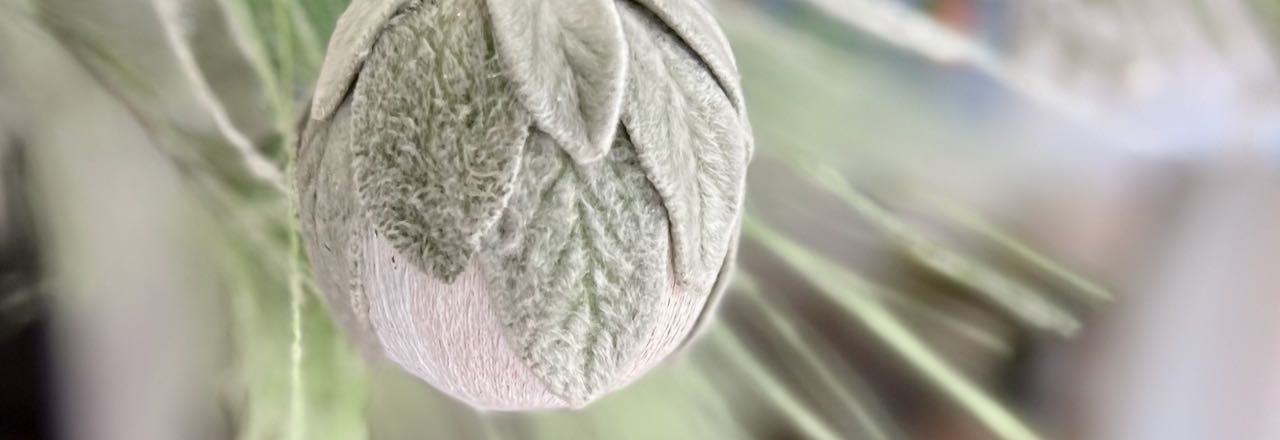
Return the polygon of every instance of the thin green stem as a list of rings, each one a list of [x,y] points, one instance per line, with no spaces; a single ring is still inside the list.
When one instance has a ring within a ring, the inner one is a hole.
[[[267,99],[267,103],[274,118],[274,125],[278,133],[286,133],[292,130],[292,99],[286,91],[290,87],[290,83],[278,83],[279,76],[270,60],[269,50],[262,35],[254,24],[253,16],[244,0],[217,0],[227,20],[227,25],[237,47],[253,69]]]
[[[810,280],[817,288],[856,318],[906,360],[908,364],[973,415],[993,432],[1007,440],[1032,440],[1042,438],[1006,408],[971,382],[945,361],[887,309],[867,295],[859,293],[872,290],[870,283],[793,242],[748,217],[743,225],[744,233],[764,244],[784,259],[787,264]]]
[[[738,276],[738,291],[752,304],[757,312],[765,316],[767,322],[776,334],[782,337],[788,347],[798,354],[803,362],[816,374],[824,389],[834,392],[837,397],[854,416],[867,438],[875,440],[887,440],[895,437],[889,434],[890,429],[886,428],[874,411],[850,393],[845,383],[849,380],[839,380],[828,364],[816,351],[826,347],[825,343],[817,339],[803,337],[795,324],[777,310],[776,306],[765,300],[757,285],[747,281],[749,277],[739,272]],[[863,382],[859,378],[853,382]]]
[[[856,190],[835,170],[821,166],[806,166],[793,162],[805,177],[814,184],[840,198],[852,209],[885,233],[908,255],[931,270],[971,289],[974,293],[984,296],[1027,324],[1046,329],[1067,336],[1075,334],[1081,327],[1079,320],[1069,312],[1046,298],[1044,294],[1003,274],[994,268],[965,256],[940,244],[912,228],[863,194]]]
[[[806,437],[819,440],[833,440],[843,438],[817,415],[806,407],[795,394],[763,367],[733,332],[720,327],[715,327],[710,332],[711,339],[744,371],[763,392],[771,398],[783,412],[787,413],[798,427],[804,430]]]
[[[295,82],[296,66],[295,52],[293,46],[294,37],[290,10],[294,7],[289,0],[273,0],[272,7],[275,29],[277,56],[280,64],[279,83],[283,86],[277,89],[282,94],[280,100],[284,105],[279,116],[291,121],[294,114],[292,91],[292,86]],[[291,129],[281,132],[285,135],[284,146],[292,145],[293,138]]]
[[[715,388],[707,372],[701,369],[691,367],[686,369],[686,373],[679,376],[683,381],[693,387],[707,403],[711,406],[710,411],[721,424],[720,425],[712,424],[710,419],[704,419],[710,426],[721,427],[712,431],[723,434],[731,430],[735,435],[726,437],[733,438],[744,438],[748,436],[741,425],[733,416],[733,411],[731,405]]]
[[[151,4],[158,17],[167,42],[176,59],[181,70],[197,99],[208,113],[219,131],[240,156],[248,170],[257,178],[278,189],[283,189],[284,185],[283,177],[277,165],[258,152],[251,141],[234,125],[227,111],[205,78],[186,39],[182,34],[179,3],[163,0],[152,0]]]
[[[297,6],[297,0],[290,0],[289,6],[290,14],[294,27],[298,30],[297,34],[300,42],[303,58],[307,64],[309,71],[319,66],[323,54],[323,50],[319,35],[307,16],[303,9]]]
[[[931,193],[919,188],[908,190],[907,196],[921,201],[923,206],[930,206],[949,220],[961,224],[1000,245],[1037,268],[1069,284],[1088,299],[1100,301],[1109,301],[1115,299],[1107,290],[1047,258],[1004,231],[972,210],[936,194]]]

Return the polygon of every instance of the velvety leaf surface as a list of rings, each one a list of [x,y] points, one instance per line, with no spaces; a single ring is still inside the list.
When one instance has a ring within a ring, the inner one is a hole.
[[[636,2],[655,15],[685,43],[712,71],[718,82],[735,106],[740,109],[744,107],[738,69],[727,39],[705,2],[701,0],[636,0]]]
[[[311,109],[310,117],[317,120],[326,119],[336,111],[343,101],[378,37],[392,16],[400,9],[419,0],[353,0],[350,6],[339,19],[330,40],[327,54],[318,79]]]
[[[519,166],[519,153],[529,132],[530,120],[520,107],[492,49],[487,43],[489,28],[482,0],[440,0],[429,6],[411,9],[392,19],[375,46],[360,75],[353,98],[356,188],[373,226],[397,248],[429,274],[450,282],[464,267],[475,252],[481,235],[496,221],[506,201]]]
[[[709,293],[730,247],[740,209],[747,159],[748,134],[738,113],[714,76],[682,41],[666,31],[666,26],[646,10],[629,4],[620,7],[632,57],[623,119],[644,169],[661,195],[670,219],[677,281],[694,291]]]
[[[587,163],[603,157],[612,143],[616,132],[624,89],[627,55],[614,0],[487,0],[491,12],[496,46],[509,76],[514,83],[521,99],[541,130],[549,134],[578,162]]]
[[[547,381],[548,388],[576,406],[605,391],[650,333],[658,297],[667,291],[668,264],[667,223],[658,194],[648,181],[629,141],[620,135],[606,158],[588,165],[576,164],[548,135],[535,131],[525,149],[523,170],[505,215],[489,234],[481,260],[498,313],[512,344],[533,370]]]

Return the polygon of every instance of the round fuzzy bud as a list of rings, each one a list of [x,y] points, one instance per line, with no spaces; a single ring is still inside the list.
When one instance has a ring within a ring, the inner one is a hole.
[[[337,321],[370,356],[385,356],[439,389],[480,409],[510,410],[580,407],[635,380],[685,343],[714,308],[734,258],[746,168],[753,148],[734,63],[724,38],[703,3],[685,0],[354,0],[337,25],[300,138],[296,182],[305,245],[320,288]]]

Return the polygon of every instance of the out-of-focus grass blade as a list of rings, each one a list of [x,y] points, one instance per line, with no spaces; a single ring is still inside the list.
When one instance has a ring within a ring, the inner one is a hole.
[[[224,193],[232,197],[258,198],[263,195],[263,187],[254,181],[254,176],[241,166],[241,157],[232,146],[224,142],[215,142],[176,122],[161,109],[166,108],[166,97],[147,76],[155,74],[145,65],[135,63],[130,57],[129,51],[112,40],[111,36],[96,34],[90,22],[64,7],[43,3],[35,7],[30,17],[68,53],[99,86],[128,110],[136,121],[160,149],[182,173],[203,189]],[[279,195],[278,186],[267,191]]]
[[[298,1],[315,30],[320,41],[322,42],[321,47],[325,47],[333,30],[340,15],[346,8],[349,2],[346,0],[294,0]]]
[[[305,266],[298,256],[293,218],[283,207],[283,193],[278,185],[265,193],[262,186],[245,186],[243,168],[228,159],[234,150],[225,142],[211,142],[153,111],[160,96],[144,79],[148,72],[113,51],[108,41],[85,35],[77,17],[51,7],[38,9],[40,21],[98,81],[124,104],[183,168],[192,170],[192,180],[225,219],[214,236],[227,238],[210,242],[209,251],[223,253],[221,268],[230,293],[234,348],[237,353],[234,371],[238,377],[232,393],[237,398],[237,439],[362,439],[367,433],[363,412],[366,400],[363,366],[306,283]],[[294,90],[292,54],[275,54],[279,68],[244,51],[261,76],[266,90],[276,90],[277,105],[273,106],[284,143],[292,137],[292,97],[282,91]],[[176,10],[158,11],[171,42],[170,50],[189,51],[174,19]],[[247,31],[236,39],[243,48],[264,48],[259,34]],[[278,3],[272,11],[279,23],[292,20],[288,4]],[[279,41],[294,41],[292,26],[277,26]],[[232,30],[249,28],[238,26],[237,9],[226,8]],[[200,74],[188,65],[185,71],[190,79]],[[274,46],[289,49],[291,42]]]
[[[746,429],[733,417],[733,409],[729,401],[719,395],[705,370],[690,367],[686,367],[683,373],[679,375],[680,380],[693,388],[682,388],[696,394],[702,394],[710,407],[709,411],[714,418],[700,418],[702,422],[707,424],[709,432],[718,433],[729,438],[745,438],[749,435]]]
[[[936,62],[966,64],[1001,82],[1012,90],[1045,107],[1077,120],[1087,120],[1093,107],[1089,103],[1073,96],[1060,84],[1052,79],[1036,75],[1011,63],[992,49],[939,23],[927,15],[898,2],[886,0],[803,0],[850,27],[863,31],[896,46]]]
[[[317,70],[320,65],[324,46],[321,42],[321,37],[302,6],[295,0],[290,0],[286,6],[291,24],[291,28],[296,30],[299,43],[298,49],[301,54],[306,70]]]
[[[235,393],[239,395],[236,438],[242,440],[273,440],[293,438],[345,440],[358,440],[367,437],[367,428],[363,414],[367,390],[363,364],[333,325],[319,301],[311,300],[301,303],[297,322],[288,319],[292,302],[285,279],[273,270],[263,268],[285,266],[267,264],[264,260],[284,257],[283,252],[265,252],[258,247],[230,244],[225,250],[224,267],[231,304],[233,338],[237,352],[234,372],[236,376]],[[291,399],[304,395],[305,433],[290,423]],[[291,357],[302,354],[299,372],[283,367],[293,365]],[[294,341],[294,327],[299,324],[306,339]],[[295,342],[302,342],[300,354],[290,349]],[[299,384],[290,379],[298,373],[304,380]],[[306,389],[298,394],[299,385]]]
[[[1070,285],[1086,298],[1097,301],[1113,301],[1113,295],[1102,287],[1090,281],[1037,252],[972,210],[936,194],[928,193],[919,189],[912,189],[907,196],[920,201],[920,206],[930,207],[949,220],[973,230],[1039,269]]]
[[[945,310],[929,304],[912,295],[904,295],[883,290],[877,290],[871,293],[876,295],[877,299],[883,301],[886,305],[904,315],[914,314],[922,320],[935,324],[947,330],[980,348],[1001,354],[1008,354],[1012,349],[1009,343],[991,331],[981,327],[968,320],[951,315]]]
[[[779,409],[788,415],[793,423],[804,432],[806,438],[825,440],[836,440],[842,438],[816,414],[810,410],[783,384],[779,381],[751,354],[749,350],[732,331],[723,326],[714,326],[709,333],[710,338],[751,380],[765,394],[770,397]]]
[[[278,166],[259,152],[250,139],[235,126],[226,108],[219,99],[201,70],[190,45],[183,33],[181,5],[164,0],[151,0],[152,9],[157,15],[165,38],[181,72],[185,77],[192,94],[202,106],[218,130],[239,155],[245,166],[257,178],[281,191],[285,191],[285,178]]]
[[[346,2],[338,0],[299,1],[295,0],[217,0],[236,45],[253,69],[268,95],[267,103],[272,109],[276,129],[288,144],[295,138],[294,125],[298,100],[306,100],[305,92],[299,96],[300,86],[308,84],[319,69],[327,42],[336,20]]]
[[[827,343],[817,338],[810,331],[803,334],[795,324],[766,300],[759,287],[748,274],[740,272],[735,275],[734,289],[750,301],[757,313],[763,314],[770,328],[785,341],[787,346],[813,371],[824,389],[833,392],[840,401],[854,416],[865,438],[875,440],[886,440],[903,437],[883,415],[885,411],[873,407],[850,393],[848,387],[849,383],[862,384],[863,380],[847,367],[843,372],[844,379],[840,379],[829,364],[831,349]],[[860,391],[868,392],[867,388],[859,386]]]
[[[993,432],[1008,440],[1037,439],[1041,437],[1009,410],[975,385],[942,359],[893,314],[865,292],[875,290],[872,285],[858,276],[793,242],[749,217],[743,224],[744,233],[768,247],[816,287],[863,324],[895,351],[902,356],[908,365],[917,370],[929,381],[953,399],[964,409],[970,412]]]
[[[244,0],[216,0],[226,18],[228,29],[237,47],[253,69],[267,96],[266,101],[275,119],[274,124],[277,131],[284,132],[291,129],[293,123],[288,110],[291,106],[289,102],[291,98],[287,92],[290,88],[290,84],[280,84],[275,66],[271,62],[270,50],[256,25],[252,10]]]
[[[822,166],[808,167],[797,165],[801,175],[806,176],[810,181],[840,198],[851,208],[884,232],[908,255],[926,267],[958,283],[987,298],[1026,324],[1067,336],[1075,334],[1081,326],[1079,320],[1060,306],[1048,300],[1046,295],[1004,275],[995,269],[951,250],[910,227],[867,197],[856,190],[836,171]]]

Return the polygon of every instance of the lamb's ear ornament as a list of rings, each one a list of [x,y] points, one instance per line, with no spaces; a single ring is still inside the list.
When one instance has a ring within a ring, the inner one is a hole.
[[[450,395],[479,408],[503,410],[580,407],[631,382],[683,345],[709,317],[732,266],[751,140],[736,69],[728,44],[703,3],[689,0],[354,0],[337,25],[299,141],[296,184],[305,247],[324,297],[340,325],[373,357],[386,357]]]

